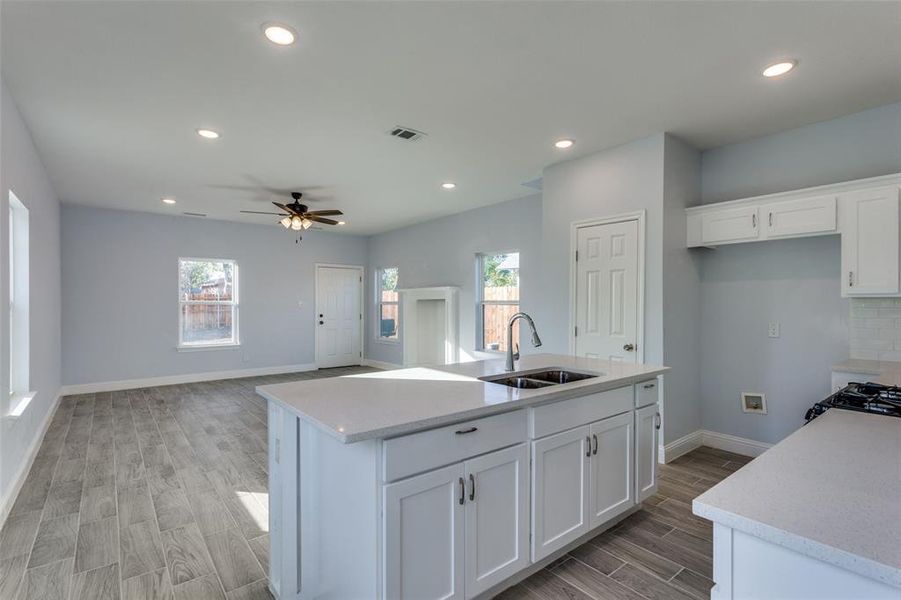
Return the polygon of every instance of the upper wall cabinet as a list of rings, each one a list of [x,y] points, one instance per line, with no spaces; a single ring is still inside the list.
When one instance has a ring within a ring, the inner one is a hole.
[[[842,237],[842,290],[844,296],[896,295],[901,291],[899,287],[899,218],[899,187],[884,187],[853,192],[841,196],[843,220]]]
[[[834,234],[841,234],[842,254],[842,295],[847,296],[901,296],[901,271],[899,225],[899,188],[901,177],[901,173],[885,176],[689,208],[687,213],[687,247],[712,247],[727,244]]]

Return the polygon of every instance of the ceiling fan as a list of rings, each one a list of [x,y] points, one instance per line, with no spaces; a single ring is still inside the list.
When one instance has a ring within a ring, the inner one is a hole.
[[[302,192],[292,192],[293,203],[287,205],[277,202],[271,202],[283,212],[271,212],[242,210],[241,213],[274,215],[284,217],[278,221],[287,229],[298,231],[309,229],[315,223],[320,223],[328,225],[338,225],[343,223],[326,217],[344,215],[341,210],[325,210],[309,211],[307,205],[301,204]]]

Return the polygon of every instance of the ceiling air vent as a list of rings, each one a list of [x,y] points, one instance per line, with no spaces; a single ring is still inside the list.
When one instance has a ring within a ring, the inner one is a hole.
[[[207,214],[202,213],[190,212],[183,212],[183,214],[187,216],[200,217],[207,217]]]
[[[415,141],[426,135],[424,132],[419,131],[406,127],[398,125],[389,132],[390,135],[399,139],[407,141]]]

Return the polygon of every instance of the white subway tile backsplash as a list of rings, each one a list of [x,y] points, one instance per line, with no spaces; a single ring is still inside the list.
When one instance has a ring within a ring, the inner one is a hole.
[[[897,361],[901,360],[901,298],[852,298],[849,323],[850,353],[851,358],[863,359]]]

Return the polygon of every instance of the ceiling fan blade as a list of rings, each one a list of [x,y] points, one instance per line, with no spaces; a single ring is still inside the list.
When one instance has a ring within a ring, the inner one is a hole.
[[[307,213],[307,215],[318,216],[334,216],[343,215],[343,212],[340,210],[318,210],[316,211],[311,211]]]
[[[276,202],[271,202],[275,205],[290,215],[293,215],[298,214],[297,213],[286,205]]]
[[[255,211],[241,210],[240,213],[253,214],[275,215],[280,216],[289,216],[283,213],[266,212],[260,211]]]
[[[338,221],[322,217],[314,216],[308,214],[306,218],[312,221],[332,225],[337,225]]]

